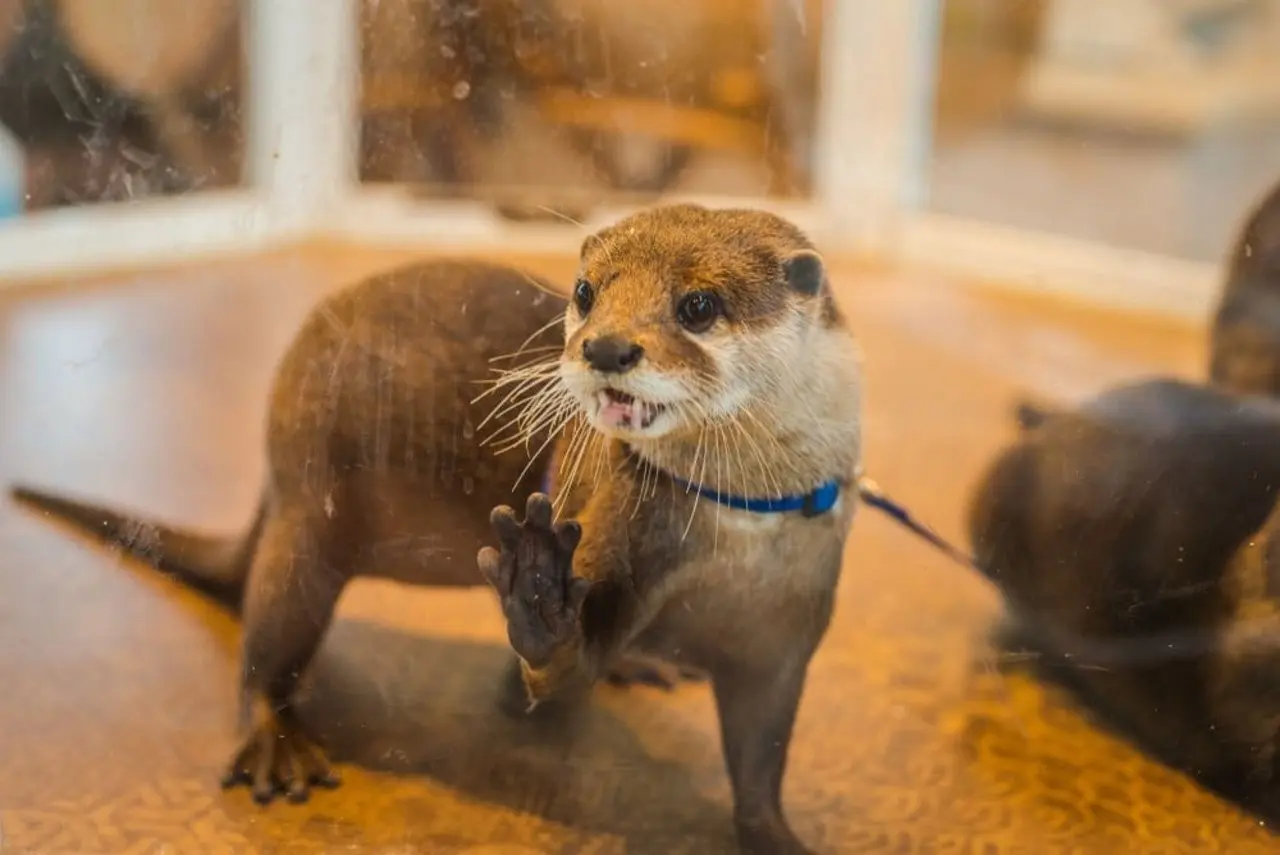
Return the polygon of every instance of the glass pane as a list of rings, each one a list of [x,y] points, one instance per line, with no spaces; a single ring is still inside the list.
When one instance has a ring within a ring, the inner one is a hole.
[[[933,210],[1203,261],[1222,259],[1247,209],[1280,169],[1280,8],[1273,0],[947,0],[937,86],[936,135],[931,181]]]
[[[435,0],[381,0],[362,3],[362,136],[360,174],[364,182],[413,182],[432,195],[489,194],[503,188],[536,188],[561,194],[651,194],[672,191],[715,194],[788,196],[807,193],[821,0],[766,4],[751,0],[657,0],[645,3],[619,3],[606,0],[474,0],[446,3]]]
[[[8,188],[0,205],[6,213],[102,202],[116,202],[238,184],[240,180],[242,153],[241,108],[243,64],[241,60],[241,9],[235,0],[0,0],[0,188]]]

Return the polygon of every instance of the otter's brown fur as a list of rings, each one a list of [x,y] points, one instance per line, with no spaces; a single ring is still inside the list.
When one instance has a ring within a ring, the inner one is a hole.
[[[806,237],[791,224],[767,213],[680,205],[650,209],[593,235],[583,243],[579,278],[565,320],[565,351],[544,369],[545,412],[566,425],[556,448],[552,496],[531,496],[521,524],[510,507],[495,508],[493,521],[500,548],[483,550],[478,562],[499,593],[528,696],[534,704],[590,686],[626,649],[636,649],[709,672],[717,701],[738,837],[745,852],[798,853],[806,851],[783,817],[781,791],[788,746],[809,663],[827,629],[856,500],[854,489],[860,458],[860,361],[854,340],[832,296],[823,263]],[[841,483],[842,497],[827,513],[761,513],[725,507],[679,482],[751,498],[803,494],[832,479]],[[716,307],[712,317],[688,307],[708,295]],[[563,520],[553,524],[553,503]]]
[[[291,707],[295,691],[329,626],[338,597],[348,581],[363,574],[418,585],[462,586],[484,584],[473,555],[488,539],[487,517],[494,503],[523,499],[540,484],[551,456],[545,451],[530,456],[522,446],[504,455],[482,444],[481,424],[498,410],[499,393],[478,398],[497,366],[516,364],[561,343],[559,320],[567,303],[547,282],[510,267],[462,260],[415,263],[370,277],[321,301],[309,314],[278,365],[265,424],[268,479],[254,525],[240,538],[209,537],[21,485],[13,489],[17,498],[73,522],[97,538],[111,541],[243,611],[243,687],[253,720],[249,736],[231,764],[226,783],[248,783],[260,802],[282,792],[297,801],[307,798],[309,785],[337,783],[323,751],[305,734]]]
[[[1211,323],[1209,378],[1216,385],[1239,393],[1280,395],[1280,184],[1275,184],[1249,213],[1232,248],[1222,292]]]

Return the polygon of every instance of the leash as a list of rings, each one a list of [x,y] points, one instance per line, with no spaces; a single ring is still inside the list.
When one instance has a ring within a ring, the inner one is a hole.
[[[685,481],[667,473],[675,484],[723,506],[755,513],[780,513],[800,511],[806,517],[818,516],[831,510],[838,500],[841,488],[837,481],[832,480],[805,494],[772,498],[754,498],[735,496]],[[915,517],[906,507],[891,498],[870,478],[862,476],[857,479],[857,492],[861,500],[882,513],[956,562],[982,573],[981,569],[967,552],[953,545],[929,526]],[[549,467],[542,480],[542,491],[551,496],[551,472]]]
[[[972,569],[982,572],[973,558],[968,553],[953,545],[929,526],[916,518],[902,505],[891,498],[872,480],[864,476],[859,478],[857,483],[859,496],[868,505],[878,510],[952,559]]]

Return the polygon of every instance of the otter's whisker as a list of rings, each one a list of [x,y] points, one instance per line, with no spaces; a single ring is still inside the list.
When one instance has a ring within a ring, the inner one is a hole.
[[[691,473],[697,469],[700,454],[704,451],[706,440],[707,427],[705,421],[700,428],[698,442],[695,448],[693,460],[690,469]],[[689,517],[681,537],[682,542],[687,538],[693,523],[701,496],[701,491],[695,492]],[[705,454],[702,454],[703,472],[696,476],[700,482],[705,472]],[[692,487],[686,487],[686,494],[690,491]]]
[[[741,411],[742,415],[753,422],[760,429],[760,434],[772,444],[772,453],[791,468],[790,474],[796,474],[791,455],[787,448],[777,437],[777,431],[764,424],[752,409],[748,407]]]
[[[504,378],[508,378],[534,372],[539,372],[558,368],[560,361],[560,356],[558,352],[551,355],[542,357],[511,367],[493,367],[489,369],[490,373],[496,376],[480,380],[481,384],[492,385],[500,385],[504,382]]]
[[[784,493],[780,482],[773,466],[751,432],[741,422],[740,415],[748,415],[750,411],[744,408],[740,413],[735,415],[731,422],[734,427],[748,444],[754,455],[763,480],[767,490],[771,490],[774,496],[781,497]]]
[[[504,413],[517,404],[522,400],[520,396],[527,393],[531,393],[541,387],[558,382],[558,377],[553,374],[543,376],[536,376],[524,378],[500,400],[495,405],[489,419]]]
[[[574,412],[578,410],[577,401],[561,387],[557,385],[538,400],[531,403],[529,407],[517,417],[517,421],[528,433],[533,425],[539,422],[549,413]]]
[[[531,391],[524,397],[503,405],[495,409],[494,414],[495,418],[504,418],[515,409],[515,413],[509,420],[512,424],[525,425],[535,422],[548,409],[567,397],[567,393],[561,387],[559,383],[553,380]]]
[[[513,431],[516,438],[530,439],[540,430],[564,412],[573,410],[573,400],[560,384],[556,383],[541,388],[524,400],[516,403],[523,405],[513,417],[505,420],[484,440],[483,444],[490,444],[502,438]]]
[[[563,430],[574,417],[575,413],[571,412],[564,419],[554,430],[550,431],[548,435],[541,445],[529,456],[529,460],[521,471],[511,489],[516,489],[520,483],[528,473],[530,468],[548,446],[558,438]]]
[[[532,354],[545,353],[549,351],[559,351],[563,350],[563,346],[559,344],[551,344],[530,348],[526,348],[508,353],[491,357],[487,362],[492,363],[513,359],[524,354]]]
[[[553,374],[558,370],[559,362],[559,356],[554,356],[545,359],[511,368],[494,368],[490,370],[495,376],[480,381],[481,384],[487,387],[486,392],[491,394],[493,389],[500,389],[527,378],[545,376]]]
[[[566,317],[566,312],[561,312],[550,321],[531,334],[522,342],[520,346],[515,352],[519,352],[525,348],[531,341],[557,324],[562,324]]]
[[[554,400],[563,394],[558,383],[544,382],[540,387],[535,384],[512,393],[502,400],[499,404],[479,425],[477,429],[482,430],[492,421],[500,422],[489,441],[513,425],[523,426],[540,414],[547,403]],[[506,418],[513,410],[517,411],[513,418]]]
[[[743,457],[743,450],[744,444],[750,451],[750,435],[744,428],[736,414],[728,417],[725,421],[735,452],[744,489],[753,494],[764,492],[765,496],[771,498],[782,495],[781,490],[776,490],[769,477],[769,471],[763,466],[759,467],[759,472],[753,470],[749,476],[747,472]],[[756,488],[756,481],[763,482],[763,490]]]
[[[634,519],[642,506],[647,489],[647,482],[652,468],[645,460],[640,460],[637,466],[640,476],[640,483],[634,494],[635,499],[630,519]]]
[[[567,448],[562,459],[567,464],[561,467],[565,474],[560,487],[560,492],[552,506],[557,519],[573,487],[577,485],[580,468],[586,452],[589,447],[595,432],[589,428],[580,426],[572,435]]]
[[[498,447],[497,453],[503,453],[522,445],[527,448],[540,432],[551,429],[552,425],[559,424],[561,428],[566,424],[576,410],[576,406],[570,398],[564,397],[550,405],[526,421],[518,420],[510,423],[492,437],[486,439],[486,444],[496,441],[501,437],[502,430],[515,428],[515,433],[503,440],[503,445]]]
[[[722,464],[724,455],[723,446],[723,436],[719,424],[713,424],[715,441],[716,457],[715,465],[716,469],[716,489],[719,493],[724,491],[724,477],[722,473]],[[715,502],[715,526],[713,536],[713,555],[718,554],[718,541],[720,530],[720,524],[721,502]]]
[[[553,378],[558,370],[559,359],[557,358],[509,370],[496,370],[499,376],[490,380],[482,381],[488,388],[472,399],[470,403],[474,404],[502,389],[531,380]]]
[[[596,449],[594,470],[593,477],[593,489],[598,489],[600,484],[600,480],[608,461],[608,444],[602,436],[595,445]]]

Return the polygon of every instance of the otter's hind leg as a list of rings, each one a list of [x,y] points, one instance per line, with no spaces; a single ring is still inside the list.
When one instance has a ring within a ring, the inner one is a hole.
[[[252,726],[224,776],[223,787],[249,784],[255,800],[264,804],[282,792],[293,802],[307,801],[311,786],[336,787],[339,781],[322,746],[305,732],[294,707],[296,690],[331,622],[336,603],[350,575],[349,546],[333,536],[330,521],[300,508],[280,510],[268,519],[247,581],[244,606],[242,686]]]

